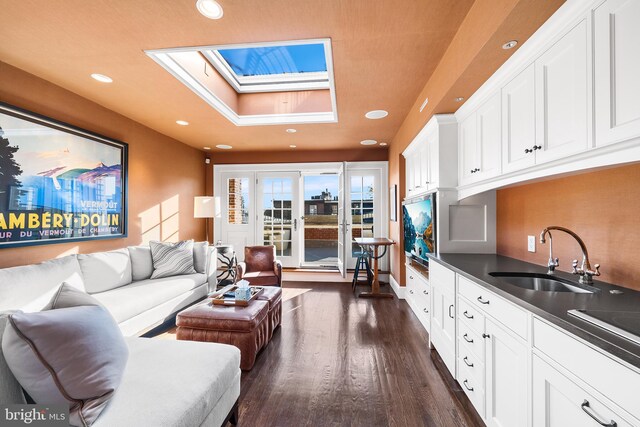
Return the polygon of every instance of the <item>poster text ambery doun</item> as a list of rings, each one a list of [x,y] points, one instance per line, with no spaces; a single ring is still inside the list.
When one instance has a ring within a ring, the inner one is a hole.
[[[32,212],[26,213],[0,213],[0,238],[9,239],[19,237],[27,240],[31,238],[80,236],[101,235],[121,232],[121,219],[119,213],[58,213],[46,212],[36,213]]]

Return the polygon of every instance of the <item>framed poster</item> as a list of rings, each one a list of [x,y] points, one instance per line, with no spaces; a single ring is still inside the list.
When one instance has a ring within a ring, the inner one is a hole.
[[[389,204],[390,210],[390,221],[395,222],[397,221],[397,214],[398,210],[397,205],[397,185],[393,184],[390,188]]]
[[[0,248],[27,245],[59,243],[73,241],[127,237],[127,144],[92,133],[0,102]]]

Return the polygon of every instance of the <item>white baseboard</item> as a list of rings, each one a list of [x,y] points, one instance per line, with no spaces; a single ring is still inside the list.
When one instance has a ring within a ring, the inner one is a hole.
[[[399,299],[405,299],[405,287],[401,287],[392,275],[389,275],[389,282],[391,286],[391,287]]]

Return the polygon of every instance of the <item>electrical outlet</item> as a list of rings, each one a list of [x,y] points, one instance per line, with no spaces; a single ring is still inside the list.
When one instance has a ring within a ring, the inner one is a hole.
[[[536,243],[535,236],[528,235],[528,251],[534,253],[536,252]]]

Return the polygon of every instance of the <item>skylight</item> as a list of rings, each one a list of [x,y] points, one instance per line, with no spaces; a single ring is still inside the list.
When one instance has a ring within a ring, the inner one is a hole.
[[[325,43],[286,42],[274,43],[243,45],[231,47],[223,47],[201,51],[205,57],[238,93],[287,91],[298,90],[317,90],[329,88],[329,80],[327,64],[327,52]]]

